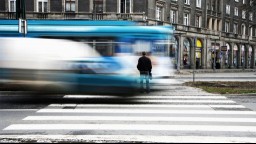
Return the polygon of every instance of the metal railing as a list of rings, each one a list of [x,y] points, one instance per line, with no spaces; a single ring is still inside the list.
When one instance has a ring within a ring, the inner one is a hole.
[[[97,20],[128,20],[141,21],[145,21],[146,19],[145,13],[113,13],[109,12],[103,13],[82,12],[26,12],[26,15],[27,19],[78,19]],[[16,12],[10,12],[0,11],[0,19],[16,19]]]

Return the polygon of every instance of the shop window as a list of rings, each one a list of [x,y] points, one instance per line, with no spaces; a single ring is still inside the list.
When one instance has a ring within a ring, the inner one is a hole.
[[[201,63],[202,53],[202,42],[199,40],[197,40],[196,45],[196,67],[197,69],[201,67]]]
[[[233,64],[236,68],[238,65],[238,61],[237,63],[238,55],[238,46],[236,45],[234,45],[233,52]]]
[[[251,66],[252,56],[252,46],[249,47],[248,61],[248,65]]]
[[[243,66],[244,68],[245,64],[245,46],[243,44],[241,47],[241,66]]]
[[[174,59],[174,62],[177,66],[178,58],[178,42],[176,38],[174,37],[173,36],[171,40],[173,43],[174,44],[170,45],[170,56],[172,59],[173,61]]]
[[[228,68],[229,66],[229,58],[230,50],[230,46],[227,42],[226,47],[226,51],[223,51],[223,59],[225,67]]]
[[[185,68],[189,68],[190,64],[190,43],[187,38],[186,40],[185,38],[183,45],[184,45],[183,48],[183,64]]]

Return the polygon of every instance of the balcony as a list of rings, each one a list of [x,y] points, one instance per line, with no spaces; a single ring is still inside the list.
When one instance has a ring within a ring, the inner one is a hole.
[[[119,13],[117,14],[116,14],[118,19],[127,20],[132,20],[132,14],[128,13]]]
[[[38,12],[26,12],[26,18],[29,19],[77,19],[96,20],[126,20],[141,21],[145,22],[147,18],[145,14],[146,13],[109,13],[111,12],[104,13],[100,13],[82,12],[50,12],[46,13]],[[0,10],[0,19],[16,19],[16,13],[14,12],[1,12]]]
[[[16,12],[7,12],[3,11],[1,12],[0,13],[0,18],[3,19],[16,19]]]

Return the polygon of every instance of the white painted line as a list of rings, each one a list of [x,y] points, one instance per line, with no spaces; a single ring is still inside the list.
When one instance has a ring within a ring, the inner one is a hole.
[[[185,100],[132,100],[130,101],[137,102],[146,102],[161,103],[237,103],[231,100],[187,100],[183,99]]]
[[[175,108],[179,107],[190,108],[209,108],[209,106],[205,105],[164,105],[160,104],[162,105],[156,104],[78,104],[77,107],[95,107],[100,108],[105,107],[112,108],[110,107],[114,108],[112,107],[119,108]],[[47,107],[64,107],[67,105],[65,104],[51,104]]]
[[[170,121],[177,121],[196,122],[232,122],[252,123],[256,123],[256,118],[220,118],[216,117],[212,118],[196,117],[149,117],[145,116],[141,117],[127,116],[29,116],[23,119],[24,120],[37,120],[42,121],[46,120],[49,121],[60,120],[67,121],[65,120],[72,121],[86,120],[89,121],[158,121],[156,122],[161,121],[167,122]]]
[[[111,108],[115,107],[116,108],[207,108],[212,107],[217,108],[217,107],[234,108],[245,108],[245,106],[239,105],[184,105],[170,104],[166,105],[162,104],[161,105],[157,104],[76,104],[72,105],[66,104],[51,104],[47,107],[64,107],[68,106],[85,107],[95,107],[100,108],[104,107]]]
[[[135,131],[140,130],[164,131],[214,131],[219,132],[217,131],[242,132],[256,132],[256,126],[230,126],[218,125],[220,126],[214,125],[164,125],[144,124],[13,124],[2,130],[131,130]]]
[[[64,98],[113,98],[130,99],[135,99],[139,98],[148,99],[160,99],[158,98],[165,99],[228,99],[224,96],[137,96],[127,97],[123,96],[125,97],[115,96],[109,96],[93,95],[65,95]]]
[[[40,109],[0,109],[0,112],[14,112],[27,111],[37,111]]]
[[[247,108],[245,106],[241,105],[209,105],[210,107],[215,108]]]
[[[41,113],[142,113],[146,114],[144,113],[150,114],[148,113],[167,114],[217,114],[234,115],[256,115],[256,112],[252,111],[222,111],[204,110],[154,110],[148,109],[150,110],[131,109],[91,109],[87,108],[89,109],[42,109],[36,112]]]
[[[155,142],[174,143],[203,143],[207,142],[216,143],[254,143],[256,142],[256,138],[254,137],[237,137],[209,136],[165,136],[143,135],[0,135],[0,142],[6,140],[6,139],[23,140],[29,140],[44,141],[48,142],[55,141],[65,141],[69,142],[72,141],[77,142],[75,141],[82,142],[95,142],[99,143],[99,142],[103,143],[108,141],[127,142],[146,142],[151,143]]]

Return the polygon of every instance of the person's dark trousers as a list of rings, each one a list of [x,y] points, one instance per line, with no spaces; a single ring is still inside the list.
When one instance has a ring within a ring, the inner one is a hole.
[[[149,83],[149,72],[147,71],[140,71],[140,83],[141,91],[145,90],[144,89],[143,84],[145,82],[143,82],[145,78],[146,82],[146,90],[149,94],[150,90]]]

